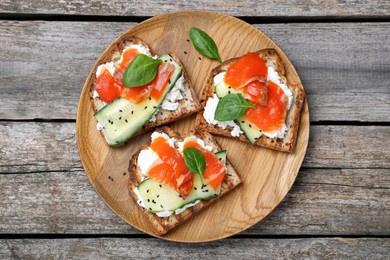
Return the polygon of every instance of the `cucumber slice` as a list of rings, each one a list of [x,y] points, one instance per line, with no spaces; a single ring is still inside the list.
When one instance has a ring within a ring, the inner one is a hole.
[[[235,121],[239,124],[241,130],[242,130],[248,141],[252,144],[254,144],[258,138],[262,136],[262,132],[261,129],[260,129],[252,123],[244,116],[243,116],[239,119]]]
[[[142,199],[146,209],[150,212],[171,211],[181,208],[188,204],[196,201],[201,199],[206,200],[218,196],[220,192],[220,188],[215,192],[210,186],[206,185],[202,185],[199,175],[195,175],[193,180],[194,182],[194,187],[188,197],[184,201],[181,197],[178,192],[168,185],[162,184],[157,181],[153,179],[149,178],[141,182],[138,187],[138,191]]]
[[[226,150],[222,150],[216,153],[215,154],[220,161],[226,166]]]
[[[182,74],[182,67],[174,61],[167,53],[159,57],[159,58],[174,65],[175,69],[170,78],[168,86],[165,89],[161,99],[155,101],[154,99],[148,98],[139,104],[135,104],[123,98],[118,98],[95,113],[95,116],[98,122],[102,127],[102,133],[110,146],[120,146],[130,138],[139,130],[140,130],[145,123],[147,123],[160,106],[165,98],[166,94],[172,89],[178,79]]]
[[[157,181],[153,179],[149,178],[140,183],[138,187],[138,191],[144,203],[146,209],[150,212],[171,211],[181,207],[182,205],[186,204],[184,200],[180,197],[178,192],[168,185],[161,184]]]
[[[195,175],[193,180],[194,186],[194,188],[186,199],[186,204],[202,199],[203,200],[207,200],[216,197],[220,194],[220,187],[216,190],[214,191],[208,184],[204,185],[202,185],[201,179],[199,175]]]
[[[215,86],[215,90],[216,94],[219,98],[221,98],[229,94],[236,94],[241,93],[242,95],[242,91],[241,90],[237,90],[228,85],[222,80],[220,83]]]
[[[244,114],[240,119],[236,120],[235,121],[243,132],[247,139],[251,144],[255,143],[258,138],[262,135],[262,131],[247,119]],[[216,95],[220,98],[221,98],[231,93],[242,93],[241,91],[233,89],[222,81],[217,85],[215,87]]]

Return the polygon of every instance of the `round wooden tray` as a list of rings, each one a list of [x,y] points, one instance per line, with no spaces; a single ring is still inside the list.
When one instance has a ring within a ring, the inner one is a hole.
[[[119,216],[132,226],[155,237],[138,208],[128,195],[128,185],[129,175],[127,171],[128,163],[132,154],[149,139],[150,133],[131,139],[127,145],[119,148],[110,148],[96,129],[96,124],[88,91],[92,83],[91,76],[97,66],[115,44],[122,38],[135,35],[143,39],[159,54],[171,51],[177,55],[184,65],[199,97],[210,72],[218,63],[201,56],[194,48],[189,40],[188,32],[191,27],[197,27],[207,32],[216,41],[222,60],[243,55],[249,51],[255,51],[265,48],[275,48],[281,57],[286,68],[288,81],[293,84],[302,84],[292,64],[280,48],[264,34],[250,25],[236,18],[219,13],[202,11],[187,11],[167,14],[151,18],[130,29],[111,44],[98,60],[88,77],[81,93],[77,117],[77,139],[80,156],[87,175],[93,187],[109,207]],[[309,115],[307,102],[305,102],[302,114],[296,150],[291,154],[269,150],[222,137],[216,137],[222,147],[228,151],[227,156],[242,178],[242,183],[231,192],[200,212],[184,223],[161,238],[174,241],[187,242],[202,242],[220,239],[236,234],[256,224],[271,212],[283,199],[291,187],[297,175],[307,149],[309,134]],[[195,115],[171,124],[172,129],[182,133],[194,128]]]

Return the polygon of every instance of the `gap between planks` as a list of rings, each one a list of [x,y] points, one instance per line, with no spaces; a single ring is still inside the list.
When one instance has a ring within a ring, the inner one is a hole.
[[[359,16],[355,16],[302,16],[280,17],[254,16],[233,16],[251,24],[281,24],[288,23],[292,24],[301,23],[365,23],[386,22],[390,22],[390,16],[382,15],[369,17]],[[133,22],[140,23],[154,16],[118,16],[114,15],[110,16],[92,15],[43,14],[41,13],[34,14],[12,13],[0,13],[0,20],[7,20],[32,21],[36,20],[47,21],[81,22]]]

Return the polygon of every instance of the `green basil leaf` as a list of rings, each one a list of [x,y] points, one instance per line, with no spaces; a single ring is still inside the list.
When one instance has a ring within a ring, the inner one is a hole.
[[[196,50],[201,54],[207,57],[212,59],[216,59],[221,63],[222,63],[221,59],[219,55],[217,47],[215,43],[211,37],[208,34],[201,30],[195,27],[192,27],[189,32],[190,38]]]
[[[215,111],[214,118],[219,121],[226,121],[235,120],[239,118],[244,114],[248,107],[249,108],[255,108],[256,106],[252,104],[247,100],[243,98],[241,94],[230,94],[225,96],[221,99],[219,101]]]
[[[205,170],[206,166],[205,158],[204,157],[200,150],[196,149],[198,148],[193,148],[189,147],[184,149],[183,152],[185,163],[188,168],[190,172],[200,175],[202,184],[203,184],[203,179],[202,175]]]
[[[142,86],[152,81],[156,77],[157,73],[158,65],[163,61],[158,59],[154,59],[144,54],[137,54],[134,58],[130,63],[124,72],[122,82],[125,87],[135,87]]]

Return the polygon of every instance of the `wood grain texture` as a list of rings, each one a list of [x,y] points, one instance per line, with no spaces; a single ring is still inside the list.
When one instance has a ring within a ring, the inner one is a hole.
[[[317,1],[303,1],[295,0],[291,1],[285,0],[276,2],[248,0],[238,1],[205,0],[197,1],[165,1],[161,0],[153,1],[148,0],[140,2],[132,0],[124,2],[119,0],[112,0],[106,1],[100,0],[84,1],[71,0],[63,1],[52,1],[48,0],[38,1],[31,1],[25,0],[19,1],[7,0],[3,0],[0,6],[0,13],[7,14],[11,13],[22,14],[59,14],[76,15],[125,16],[153,16],[175,11],[192,10],[211,10],[237,16],[279,17],[287,17],[302,16],[306,17],[325,16],[360,17],[367,17],[388,16],[390,9],[389,3],[384,0],[376,0],[368,2],[360,0],[348,1],[344,1],[338,0],[329,2]]]
[[[58,123],[0,122],[0,173],[25,173],[41,171],[65,171],[81,169],[82,167],[77,150],[76,144],[74,123]],[[311,126],[308,150],[303,163],[303,167],[328,168],[390,168],[390,127],[384,126]],[[234,157],[230,158],[234,162]]]
[[[259,24],[255,26],[273,39],[291,59],[301,78],[308,97],[311,114],[311,121],[331,120],[360,121],[390,121],[390,90],[389,85],[390,61],[388,45],[390,47],[390,23],[331,23],[329,24]],[[135,23],[104,22],[105,33],[101,33],[102,23],[86,22],[0,21],[0,43],[0,55],[2,59],[0,66],[0,85],[2,104],[0,114],[0,119],[29,119],[34,118],[57,119],[75,119],[79,95],[86,77],[93,64],[109,43],[125,31],[135,25]],[[190,45],[187,52],[195,52]],[[223,59],[229,58],[228,54],[222,54]],[[361,104],[366,104],[363,110]]]
[[[170,51],[176,53],[185,68],[192,68],[187,71],[195,93],[199,96],[203,89],[211,69],[218,63],[207,59],[198,59],[199,54],[194,52],[184,53],[187,48],[192,47],[187,34],[191,27],[206,28],[207,33],[213,35],[214,40],[219,41],[218,50],[222,53],[228,52],[234,56],[240,56],[255,48],[263,49],[272,48],[276,50],[285,68],[285,76],[290,84],[301,85],[300,79],[291,63],[280,48],[265,35],[248,24],[234,17],[213,12],[187,11],[153,17],[124,33],[107,48],[96,63],[85,82],[80,98],[76,123],[78,146],[80,157],[89,180],[100,196],[113,211],[131,225],[151,235],[157,235],[135,202],[128,197],[128,185],[124,183],[113,184],[107,177],[120,174],[128,169],[128,156],[133,153],[150,138],[150,134],[134,137],[125,145],[118,148],[109,147],[96,129],[96,121],[90,96],[90,90],[93,86],[97,66],[107,58],[120,42],[135,34],[146,42],[158,53],[166,53]],[[293,184],[306,152],[309,136],[309,113],[307,103],[304,103],[300,116],[299,131],[294,153],[282,153],[268,149],[260,149],[235,140],[218,138],[222,147],[228,151],[235,151],[234,167],[245,185],[241,185],[215,201],[207,210],[201,210],[182,225],[159,237],[167,240],[185,242],[202,242],[218,240],[235,234],[252,226],[269,214],[285,196]],[[182,134],[194,128],[194,115],[175,122],[172,126],[174,130]]]
[[[9,258],[22,259],[104,259],[133,258],[142,259],[146,258],[171,259],[229,259],[233,257],[244,259],[284,259],[288,258],[305,259],[385,259],[390,257],[390,239],[370,238],[312,238],[290,239],[230,239],[204,244],[179,244],[153,239],[105,238],[95,239],[59,239],[53,240],[45,239],[41,240],[33,239],[0,240],[0,255],[1,259]]]
[[[390,169],[307,169],[300,171],[293,187],[284,200],[266,219],[240,234],[266,235],[390,235],[390,173]],[[0,234],[104,234],[141,234],[141,232],[133,228],[112,212],[103,202],[88,182],[84,172],[80,170],[62,172],[38,172],[27,174],[0,174],[0,206],[2,210],[0,216]],[[113,174],[113,184],[118,185],[122,182],[128,182],[129,175]]]

